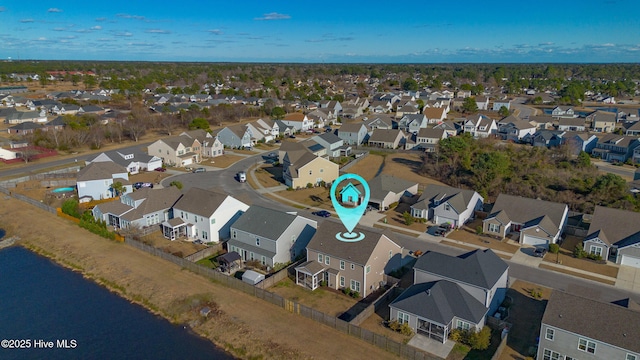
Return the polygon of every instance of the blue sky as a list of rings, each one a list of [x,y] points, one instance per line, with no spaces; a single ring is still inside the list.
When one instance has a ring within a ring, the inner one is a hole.
[[[93,60],[288,62],[371,62],[380,63],[508,62],[640,62],[640,0],[538,1],[534,2],[506,1],[395,2],[389,1],[348,2],[331,0],[322,2],[292,1],[141,1],[10,1],[0,2],[0,59]]]

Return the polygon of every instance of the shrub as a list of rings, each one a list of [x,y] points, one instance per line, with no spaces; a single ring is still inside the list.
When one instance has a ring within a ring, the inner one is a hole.
[[[79,210],[79,204],[77,200],[73,198],[72,198],[65,201],[64,202],[61,207],[62,212],[70,216],[72,216],[76,218],[80,218],[81,216]]]
[[[454,329],[450,331],[449,336],[450,339],[455,342],[463,342],[463,331],[460,329]]]
[[[479,235],[483,234],[483,227],[480,225],[478,225],[475,230],[477,235]]]
[[[354,298],[359,298],[360,296],[359,292],[357,291],[352,291],[350,294],[351,297]]]
[[[478,332],[473,332],[469,337],[469,345],[474,349],[481,350],[485,350],[489,347],[490,343],[491,336],[491,332],[490,327],[484,326],[482,330]]]
[[[390,204],[388,208],[391,209],[393,209],[397,207],[399,203],[397,202],[393,202],[395,203]]]
[[[397,320],[392,320],[394,321],[389,322],[388,327],[389,325],[389,328],[395,331],[399,331],[401,326]]]
[[[308,188],[313,188],[313,184],[311,183],[309,183],[305,186]]]
[[[403,323],[400,327],[400,332],[402,335],[409,336],[413,335],[413,331],[408,324],[409,323]]]
[[[402,216],[403,216],[405,224],[409,226],[410,225],[414,223],[414,219],[412,215],[407,211],[405,211]]]
[[[173,181],[168,185],[173,186],[174,186],[180,190],[183,188],[183,184],[179,181],[173,180],[175,181]]]
[[[587,255],[583,248],[583,244],[579,243],[575,246],[573,254],[574,256],[575,257],[580,259],[583,258]]]
[[[549,247],[549,252],[555,254],[557,254],[559,251],[559,245],[557,244],[550,244]]]
[[[593,260],[598,261],[602,260],[602,259],[601,255],[593,254],[592,255],[591,253],[587,255],[587,258]]]

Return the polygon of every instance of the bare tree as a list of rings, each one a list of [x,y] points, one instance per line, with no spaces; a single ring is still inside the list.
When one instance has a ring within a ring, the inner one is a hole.
[[[129,137],[137,143],[142,135],[143,136],[147,129],[149,123],[147,119],[139,117],[130,116],[128,120],[124,123],[123,128],[125,134]]]
[[[157,124],[168,134],[166,135],[171,136],[173,132],[178,125],[178,120],[175,116],[168,114],[162,114],[158,119]]]
[[[90,148],[95,149],[100,149],[105,141],[105,131],[104,126],[99,124],[95,124],[88,130]]]

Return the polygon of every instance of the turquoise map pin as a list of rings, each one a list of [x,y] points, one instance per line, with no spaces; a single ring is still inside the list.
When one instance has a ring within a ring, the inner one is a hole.
[[[370,196],[370,190],[366,181],[360,176],[356,174],[343,174],[334,181],[331,188],[330,195],[334,209],[347,231],[346,233],[340,233],[336,234],[336,238],[341,241],[350,242],[360,241],[364,238],[364,234],[353,231],[363,215],[369,202]],[[359,187],[351,181],[347,180],[354,180],[359,183]]]

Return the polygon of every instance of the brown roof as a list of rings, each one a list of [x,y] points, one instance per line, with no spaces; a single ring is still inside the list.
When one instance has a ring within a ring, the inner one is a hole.
[[[500,211],[504,211],[509,219],[517,223],[524,224],[535,219],[541,218],[547,215],[549,219],[555,226],[556,232],[560,227],[564,213],[567,208],[566,204],[559,203],[504,194],[500,193],[494,204],[491,215],[487,218],[495,217]]]
[[[394,143],[400,136],[404,137],[404,131],[397,129],[375,129],[369,139],[369,142],[377,142]]]
[[[97,162],[91,163],[79,171],[77,175],[77,181],[86,181],[108,179],[112,179],[114,174],[123,173],[127,173],[126,168],[120,165],[110,161],[108,162]]]
[[[612,345],[633,352],[640,352],[640,313],[615,304],[601,302],[569,294],[565,292],[554,290],[547,304],[543,318],[542,323]]]
[[[443,138],[445,130],[441,128],[420,128],[418,132],[417,137],[421,138],[425,138],[434,139],[434,138],[441,139]]]
[[[423,113],[426,117],[430,119],[437,118],[442,118],[446,109],[447,108],[442,107],[440,108],[428,107],[430,108],[425,107],[423,111]]]
[[[629,236],[640,232],[640,213],[599,206],[596,205],[591,223],[589,227],[587,239],[590,239],[595,232],[600,231],[598,238],[610,245]]]
[[[303,113],[295,112],[296,113],[291,113],[286,115],[284,118],[284,120],[293,121],[300,121],[304,120],[305,115]]]
[[[198,188],[192,187],[175,203],[174,208],[196,214],[206,217],[210,217],[220,206],[229,195]]]

